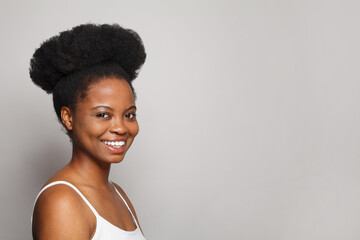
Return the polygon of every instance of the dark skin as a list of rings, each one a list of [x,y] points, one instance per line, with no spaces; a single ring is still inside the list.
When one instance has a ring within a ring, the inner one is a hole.
[[[121,162],[139,130],[136,118],[136,110],[134,97],[131,88],[125,80],[113,77],[109,77],[100,80],[90,85],[85,98],[77,103],[74,110],[64,106],[61,110],[61,115],[64,126],[72,132],[73,153],[70,163],[50,178],[46,184],[60,180],[67,181],[77,187],[93,206],[100,215],[118,228],[128,231],[136,230],[136,226],[126,206],[115,190],[114,185],[124,198],[137,219],[133,206],[122,189],[118,185],[110,183],[108,179],[111,164]],[[79,240],[87,240],[92,238],[96,229],[96,218],[84,201],[73,189],[66,185],[59,184],[46,189],[40,196],[35,205],[33,219],[33,237],[37,240],[62,240],[66,239]],[[126,145],[116,147],[106,144],[113,141],[124,141]]]

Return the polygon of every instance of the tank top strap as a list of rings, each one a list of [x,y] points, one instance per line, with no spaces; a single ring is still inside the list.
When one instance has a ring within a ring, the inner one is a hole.
[[[62,184],[66,185],[70,187],[77,192],[84,201],[98,219],[99,215],[95,209],[86,198],[75,186],[68,182],[64,181],[54,181],[43,187],[38,194],[35,200],[34,206],[41,193],[44,191],[48,188],[55,185]]]
[[[129,206],[121,194],[117,189],[113,182],[111,182],[117,193],[121,198],[127,207],[129,211],[132,216],[133,220],[135,223],[137,227],[138,229],[139,227],[139,225],[136,218],[135,217],[135,216],[131,210]]]

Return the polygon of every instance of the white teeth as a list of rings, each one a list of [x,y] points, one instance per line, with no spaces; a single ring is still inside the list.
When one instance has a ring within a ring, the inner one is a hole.
[[[125,141],[103,141],[105,144],[116,148],[119,148],[125,144]]]

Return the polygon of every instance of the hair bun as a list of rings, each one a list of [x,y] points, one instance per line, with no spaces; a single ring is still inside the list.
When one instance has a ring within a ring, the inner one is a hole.
[[[100,25],[90,24],[84,24],[73,28],[49,39],[42,44],[35,52],[30,63],[30,76],[33,82],[47,92],[51,93],[58,82],[65,76],[74,72],[79,71],[104,62],[113,62],[119,64],[129,76],[130,81],[134,80],[137,76],[138,71],[144,62],[146,57],[145,50],[141,39],[137,33],[129,29],[126,29],[116,24],[111,25],[105,24]]]

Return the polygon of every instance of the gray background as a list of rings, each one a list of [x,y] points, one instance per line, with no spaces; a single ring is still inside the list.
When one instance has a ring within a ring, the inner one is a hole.
[[[0,239],[31,239],[30,219],[34,198],[44,182],[70,159],[71,146],[57,121],[52,106],[51,98],[33,84],[28,75],[29,59],[43,40],[81,23],[117,23],[137,31],[142,37],[148,53],[148,59],[134,85],[138,95],[139,120],[141,131],[124,162],[112,167],[111,179],[122,185],[134,204],[147,239],[160,240],[236,239],[257,240],[299,239],[304,240],[360,239],[360,160],[359,62],[360,50],[359,16],[360,1],[336,0],[321,1],[315,0],[171,1],[117,1],[113,0],[59,1],[1,1],[0,10],[1,36],[0,40],[1,118],[1,165],[0,169],[1,204]]]

